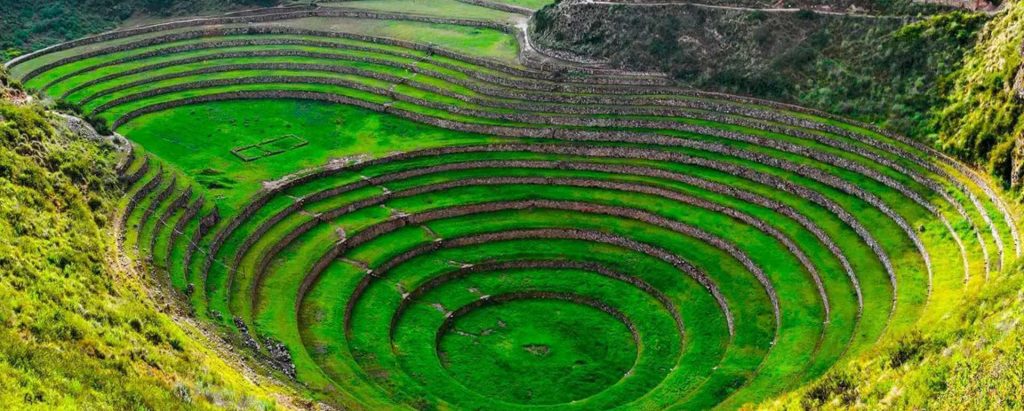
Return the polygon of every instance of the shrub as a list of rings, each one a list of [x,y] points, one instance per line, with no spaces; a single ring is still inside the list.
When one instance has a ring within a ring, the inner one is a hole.
[[[803,20],[810,20],[815,18],[816,17],[816,13],[812,10],[806,9],[801,9],[794,13],[796,17]]]
[[[94,115],[90,115],[84,118],[95,130],[99,134],[106,136],[112,135],[113,132],[110,128],[107,121],[104,119]]]
[[[922,356],[926,345],[926,340],[917,332],[899,339],[895,347],[889,353],[889,359],[888,363],[891,368],[898,368],[907,363],[919,360]]]
[[[815,409],[833,400],[838,398],[841,404],[845,406],[851,405],[857,401],[858,394],[855,385],[847,374],[832,374],[817,383],[805,393],[801,403],[804,409]]]
[[[82,115],[82,110],[79,104],[69,101],[65,99],[60,99],[55,102],[54,108],[55,110],[66,113],[76,115]]]

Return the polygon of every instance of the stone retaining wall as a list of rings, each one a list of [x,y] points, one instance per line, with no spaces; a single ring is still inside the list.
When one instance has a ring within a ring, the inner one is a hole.
[[[507,131],[497,127],[490,127],[486,130],[481,127],[475,126],[470,127],[461,127],[464,128],[472,128],[468,131],[488,132],[495,133],[497,129],[500,136],[502,133],[507,133]],[[426,118],[423,116],[417,116],[432,123],[441,123],[436,125],[446,125],[454,128],[460,124],[452,122],[437,121],[432,119]],[[573,139],[583,140],[584,141],[593,139],[593,136],[586,133],[579,133],[576,135],[572,135]],[[316,95],[319,93],[313,93],[301,92],[302,94],[315,96],[319,98],[326,98],[333,99],[340,98],[337,96],[330,96]],[[883,263],[887,266],[887,272],[889,272],[892,280],[895,280],[895,276],[891,270],[891,265],[888,264],[888,259],[886,258]],[[273,92],[276,96],[281,97],[285,95],[295,95],[295,93],[287,92],[289,93],[281,92]],[[857,189],[846,183],[846,191],[856,191]],[[769,163],[770,164],[778,159],[762,158],[760,159]],[[535,130],[526,130],[538,136],[546,136]],[[880,253],[881,249],[873,246],[871,248],[876,250],[880,257],[885,254]],[[861,237],[866,240],[869,236],[865,236],[866,230],[860,232]],[[843,218],[849,223],[854,220],[851,216]],[[904,222],[903,227],[905,232],[908,226],[908,225]],[[203,96],[202,100],[211,97],[209,96]],[[246,93],[239,93],[239,95],[246,95]],[[410,117],[417,117],[415,114]],[[918,242],[919,248],[922,245]],[[758,160],[758,158],[753,158],[754,160]],[[799,189],[790,189],[794,191]],[[822,196],[819,201],[823,200]],[[907,232],[912,233],[912,230]],[[922,255],[927,256],[927,253]],[[260,93],[256,93],[257,96]],[[552,135],[546,135],[549,137]],[[727,170],[730,167],[726,167]],[[838,206],[833,208],[839,208]],[[565,137],[564,133],[562,136]],[[870,242],[868,245],[871,246]]]
[[[923,177],[911,171],[884,157],[876,155],[865,149],[858,146],[848,144],[816,134],[806,133],[791,129],[784,129],[763,124],[754,124],[747,122],[736,122],[742,125],[762,129],[768,131],[788,134],[803,138],[809,138],[821,143],[839,147],[866,157],[878,163],[891,167],[902,173],[927,186],[934,192],[939,194],[950,204],[971,224],[977,237],[984,248],[984,241],[980,238],[981,234],[976,225],[959,202],[954,199],[934,181]],[[339,72],[354,73],[386,81],[395,82],[405,81],[393,76],[361,70],[339,70]],[[649,109],[632,110],[624,108],[615,112],[626,114],[633,114],[675,116],[681,114],[675,111],[653,112]],[[470,99],[464,96],[437,87],[423,86],[421,88],[444,95],[461,99],[478,104],[482,102],[478,99]],[[555,110],[575,114],[589,114],[594,112],[583,108]],[[720,110],[724,108],[719,105],[701,104],[694,104],[700,108],[706,110]],[[502,104],[498,107],[518,109],[522,109],[523,105],[515,104]],[[771,115],[768,120],[778,121],[790,118],[789,116]],[[702,118],[718,121],[724,121],[724,116],[710,115]],[[752,110],[738,110],[739,114],[749,116],[760,111]],[[800,126],[805,126],[818,123],[803,120],[795,122]],[[282,68],[298,68],[303,65],[276,65]],[[959,188],[970,196],[974,196],[960,183]],[[990,223],[990,228],[995,237],[999,235]],[[982,212],[980,203],[973,199],[976,207]],[[316,69],[330,69],[330,66],[320,65]],[[736,110],[724,110],[736,114]],[[836,127],[830,126],[834,131],[840,130]],[[442,105],[441,109],[452,109]],[[580,107],[578,106],[557,106],[561,107]],[[927,204],[919,200],[918,204]],[[987,249],[982,251],[987,255]],[[763,113],[776,113],[768,111]],[[957,182],[953,178],[951,182]],[[379,63],[384,61],[373,61]]]
[[[152,178],[130,197],[126,205],[122,214],[120,223],[121,231],[119,234],[122,239],[124,238],[127,228],[127,222],[130,216],[134,211],[140,201],[147,196],[161,184],[163,180],[163,167],[160,166],[156,174]]]
[[[119,162],[115,170],[117,176],[119,180],[123,182],[127,176],[126,175],[127,172],[136,159],[137,152],[129,143],[127,151],[127,156]],[[126,185],[130,186],[133,182]]]
[[[524,114],[496,114],[474,110],[462,110],[458,107],[432,103],[421,99],[405,98],[394,93],[389,93],[394,97],[424,106],[432,107],[451,112],[465,112],[469,115],[535,124],[548,124],[582,126],[663,128],[707,135],[746,142],[810,157],[821,162],[842,167],[869,177],[899,191],[941,220],[958,243],[965,267],[965,275],[969,276],[966,253],[961,239],[940,211],[907,187],[876,171],[849,160],[783,141],[701,126],[692,126],[669,121],[603,120],[599,121],[578,119],[574,117],[561,118]],[[923,183],[934,192],[939,193],[975,228],[975,234],[980,240],[980,233],[962,206],[936,184],[927,184],[928,180],[908,170],[900,168],[918,181]],[[329,84],[342,85],[349,82],[341,82],[305,77],[280,78],[270,77],[259,78],[253,77],[241,82],[295,82],[299,83],[322,82]],[[185,85],[153,90],[148,93],[123,97],[107,104],[114,105],[144,97],[153,94],[161,94],[175,89],[189,89]],[[214,86],[222,83],[229,84],[234,80],[191,83],[191,86],[199,87]],[[877,159],[881,158],[867,151],[848,146],[854,149],[856,153]],[[388,91],[354,85],[359,89],[380,94]],[[814,138],[807,132],[800,137],[812,138],[819,142],[832,141],[824,137]],[[668,113],[648,113],[658,115],[672,115]],[[789,130],[769,130],[775,132],[785,132]],[[96,110],[101,111],[108,105],[104,105]]]
[[[149,156],[145,156],[142,163],[137,171],[129,175],[126,175],[121,178],[121,182],[124,187],[130,187],[134,185],[150,170],[151,165]]]
[[[561,300],[592,307],[604,312],[622,322],[629,331],[637,348],[641,347],[641,337],[634,324],[625,314],[602,301],[574,294],[557,292],[541,291],[520,291],[481,298],[455,310],[444,321],[435,334],[435,350],[439,358],[444,358],[445,354],[441,350],[441,339],[449,331],[456,320],[472,311],[482,307],[504,303],[510,301],[527,299],[532,300]]]
[[[301,83],[318,82],[328,84],[343,85],[378,94],[389,94],[393,97],[416,104],[448,111],[481,117],[535,124],[548,124],[578,126],[661,128],[702,134],[746,142],[806,156],[824,163],[838,166],[866,176],[896,190],[927,210],[942,222],[961,250],[961,258],[964,265],[965,277],[969,277],[969,267],[963,242],[944,215],[930,203],[902,184],[876,171],[849,160],[783,141],[701,126],[692,126],[669,121],[645,120],[581,119],[573,117],[557,118],[525,114],[497,114],[475,110],[465,110],[458,107],[434,103],[348,82],[297,76],[284,78],[276,77],[257,77],[247,78],[242,81],[232,80],[213,80],[169,87],[164,89],[157,89],[112,101],[107,105],[115,105],[152,95],[197,87],[208,87],[236,83],[290,82]],[[973,226],[975,235],[981,240],[980,233],[962,206],[935,183],[928,184],[928,180],[906,169],[902,169],[934,192],[938,193]],[[879,200],[873,200],[862,191],[852,193],[877,207],[900,224],[898,215],[886,211],[886,206]],[[536,131],[526,131],[511,133],[506,129],[505,135],[537,137]],[[662,139],[662,145],[666,142],[686,146],[686,141],[677,139]],[[922,244],[917,244],[929,266],[928,257]],[[865,150],[856,149],[859,154],[879,158]],[[812,173],[822,173],[813,169],[805,168]],[[831,140],[819,137],[817,141]],[[775,130],[782,133],[787,130]],[[689,142],[691,148],[695,143]],[[104,109],[106,105],[96,110]]]
[[[154,235],[151,236],[149,246],[150,253],[154,258],[156,254],[155,249],[158,237],[159,239],[160,228],[166,225],[169,218],[175,213],[187,205],[191,198],[192,192],[192,186],[186,186],[185,188],[160,215],[154,229]],[[169,235],[169,237],[173,236],[173,230]]]
[[[195,218],[201,209],[205,201],[204,197],[200,195],[197,200],[192,202],[177,221],[171,233],[165,252],[165,266],[169,269],[172,267],[173,249],[178,240],[183,233],[187,224]],[[182,269],[187,272],[187,266]]]
[[[485,0],[455,0],[457,1],[482,7],[494,9],[528,16],[532,16],[533,10],[522,7],[509,4]]]
[[[474,274],[501,271],[529,269],[573,269],[593,273],[619,281],[627,283],[641,290],[659,302],[673,318],[682,344],[685,339],[685,325],[677,307],[668,296],[639,277],[610,269],[601,264],[587,261],[557,260],[514,260],[499,262],[486,262],[472,265],[439,275],[435,276],[421,284],[404,296],[392,315],[389,330],[389,340],[393,342],[396,328],[399,321],[407,308],[423,295],[441,285],[453,280],[465,278]]]
[[[226,17],[203,18],[177,21],[145,26],[133,29],[113,31],[66,42],[47,47],[43,49],[16,57],[5,64],[6,69],[12,68],[31,59],[85,45],[163,31],[179,28],[203,25],[222,25],[240,23],[249,23],[259,21],[269,21],[273,19],[283,19],[300,15],[290,14],[296,9],[288,8],[255,10],[244,13],[238,13],[232,16],[230,12]]]
[[[748,202],[770,208],[795,220],[813,233],[839,259],[853,284],[858,300],[858,306],[862,305],[859,283],[848,261],[834,242],[818,227],[808,219],[789,207],[768,199],[724,185],[709,182],[692,177],[653,169],[634,167],[603,165],[588,165],[582,168],[577,164],[569,163],[559,163],[561,167],[567,167],[575,169],[589,169],[612,172],[628,172],[660,178],[667,178],[697,186],[719,193],[730,195]],[[460,164],[435,166],[422,170],[411,170],[397,173],[393,176],[388,176],[360,181],[358,185],[363,186],[368,182],[378,184],[395,179],[459,168]],[[416,152],[375,160],[359,165],[365,166],[398,160],[402,158],[411,158],[415,155],[429,156],[471,151],[466,148],[447,148],[443,149],[431,149],[426,152]],[[540,145],[518,146],[504,145],[506,146],[490,147],[484,151],[507,150],[520,150],[527,148],[537,153]],[[513,162],[486,163],[486,166],[523,167],[525,162]],[[342,192],[351,189],[351,187],[339,187],[328,191]],[[271,256],[277,253],[265,254],[263,266],[269,262]],[[302,233],[294,232],[289,236],[293,239]],[[540,150],[544,152],[565,152],[560,150]],[[324,198],[330,194],[324,195],[322,191],[317,197]],[[307,224],[310,229],[313,224]],[[350,211],[353,207],[346,207]]]
[[[781,242],[800,262],[808,272],[816,286],[823,301],[827,322],[830,311],[830,305],[821,280],[813,264],[792,240],[763,221],[735,210],[671,191],[633,183],[619,183],[587,179],[531,177],[481,177],[425,185],[365,200],[366,204],[354,205],[344,211],[349,212],[355,209],[381,204],[393,198],[403,198],[460,187],[479,185],[536,184],[538,185],[566,185],[585,188],[598,188],[651,195],[723,213],[746,223]],[[641,221],[693,237],[727,251],[751,270],[766,289],[771,288],[770,282],[751,259],[741,250],[733,244],[698,228],[635,209],[620,208],[588,203],[569,203],[576,210],[591,213],[599,213]],[[535,205],[542,208],[562,205],[562,202],[549,202],[549,200],[536,200]],[[324,214],[331,215],[331,211]],[[588,208],[582,204],[588,204]],[[628,209],[630,214],[626,215]]]
[[[144,227],[160,205],[174,192],[177,181],[176,182],[177,175],[171,177],[171,179],[167,187],[158,194],[150,203],[140,219],[138,230],[139,237],[136,243],[136,249],[139,249],[139,245],[143,240],[141,236]],[[151,253],[147,258],[151,259],[152,255]],[[155,225],[154,230],[159,229]],[[150,253],[153,251],[150,248]]]
[[[211,212],[201,218],[198,226],[188,244],[183,261],[183,269],[186,280],[189,278],[189,273],[191,270],[191,261],[198,250],[199,245],[202,240],[221,219],[219,209],[215,206]],[[205,275],[202,277],[205,282]],[[206,254],[209,255],[208,251]]]
[[[583,203],[536,200],[498,202],[449,207],[392,219],[372,225],[337,245],[337,252],[331,252],[339,256],[380,236],[410,225],[419,225],[429,221],[503,210],[539,208],[554,208],[582,212],[604,214],[641,221],[688,236],[696,238],[715,247],[722,248],[745,266],[761,281],[779,319],[778,302],[773,288],[758,267],[741,251],[726,242],[699,229],[633,209],[626,209]],[[609,243],[660,258],[686,273],[710,291],[730,319],[730,331],[732,331],[731,315],[727,303],[715,284],[703,271],[668,251],[654,246],[610,234],[585,231],[579,231],[584,236],[577,239]],[[406,252],[368,275],[376,277],[383,275],[393,264],[397,264],[420,253],[438,248],[450,240],[440,240]],[[319,278],[323,269],[308,272],[299,293],[299,302],[308,290]],[[350,303],[358,299],[358,295],[354,293]]]

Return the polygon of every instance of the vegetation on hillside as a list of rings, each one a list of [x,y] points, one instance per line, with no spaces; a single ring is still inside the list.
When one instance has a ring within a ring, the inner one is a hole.
[[[808,12],[788,13],[713,9],[695,6],[635,7],[597,5],[548,6],[537,14],[534,30],[539,43],[592,57],[603,58],[618,67],[643,70],[654,69],[667,72],[683,85],[792,102],[847,116],[883,124],[904,133],[919,136],[928,134],[928,112],[942,100],[940,83],[958,68],[963,56],[970,51],[977,33],[986,21],[985,15],[963,12],[940,13],[918,21],[835,16]]]
[[[1024,38],[1024,11],[1019,2],[1007,2],[1003,11],[992,16],[978,13],[956,12],[937,14],[915,21],[828,16],[810,12],[792,13],[703,9],[699,7],[645,8],[600,5],[578,6],[548,6],[537,14],[534,27],[539,43],[592,57],[604,58],[614,65],[634,69],[657,69],[670,73],[678,82],[695,87],[787,101],[875,123],[936,145],[964,160],[985,168],[1007,187],[1019,188],[1024,181],[1024,149],[1018,141],[1022,131],[1019,69]]]
[[[1018,263],[996,278],[977,294],[961,302],[959,309],[942,320],[929,324],[919,332],[908,334],[890,341],[839,367],[817,382],[767,405],[763,408],[796,409],[846,409],[853,407],[868,409],[959,409],[963,410],[1018,409],[1024,404],[1024,385],[1020,384],[1024,376],[1024,325],[1020,322],[1024,308],[1024,265]]]
[[[76,0],[11,0],[0,2],[0,31],[0,61],[4,61],[26,52],[87,35],[112,29],[131,17],[143,15],[150,16],[163,16],[184,15],[249,6],[269,6],[277,4],[279,0]]]
[[[137,163],[124,244],[167,268],[172,284],[191,300],[198,317],[208,319],[309,387],[341,405],[486,408],[498,401],[598,410],[624,404],[640,409],[729,407],[773,397],[813,380],[847,355],[856,356],[888,332],[898,333],[941,318],[966,290],[984,281],[989,270],[1011,261],[1018,234],[1006,208],[961,169],[935,173],[932,151],[843,122],[787,107],[699,95],[657,85],[636,85],[616,73],[555,77],[474,58],[488,54],[489,32],[449,23],[396,22],[389,16],[336,19],[334,6],[316,10],[317,17],[254,23],[237,32],[196,22],[193,30],[145,46],[148,53],[117,48],[127,39],[108,39],[67,51],[57,64],[43,55],[12,67],[29,88],[76,103],[146,148]],[[198,181],[210,211],[181,213],[181,235],[153,216],[178,214],[186,180]],[[594,308],[545,324],[516,320],[581,304]],[[433,48],[325,33],[318,29],[434,43]],[[409,2],[368,2],[362,6],[391,11]],[[614,348],[585,340],[596,334],[613,336]],[[551,374],[568,382],[552,392]],[[505,391],[493,391],[493,381],[509,381]],[[516,300],[559,300],[533,306]],[[492,311],[483,302],[509,304]],[[184,40],[204,47],[178,48]],[[623,370],[637,352],[636,367]],[[92,57],[85,49],[110,51]]]
[[[949,77],[949,83],[942,93],[947,96],[936,108],[932,125],[943,148],[969,161],[984,165],[1004,183],[1019,188],[1022,182],[1022,147],[1019,141],[1024,125],[1021,121],[1022,110],[1018,74],[1022,61],[1021,54],[1024,41],[1024,7],[1018,2],[1007,3],[1007,10],[988,23],[979,38],[978,45]]]
[[[239,348],[343,409],[471,409],[503,407],[730,409],[783,395],[767,406],[796,409],[825,407],[990,408],[1020,406],[1018,317],[1024,273],[1001,271],[1020,254],[1016,210],[973,173],[920,145],[798,108],[671,89],[663,77],[641,86],[618,74],[540,73],[472,57],[508,54],[515,36],[449,22],[395,22],[394,16],[339,17],[319,9],[320,16],[248,24],[238,29],[195,22],[191,30],[144,45],[111,38],[70,50],[58,62],[46,54],[12,66],[27,88],[62,99],[61,108],[98,118],[142,146],[117,185],[113,145],[66,133],[57,119],[24,98],[0,105],[1,236],[13,238],[0,257],[0,313],[0,385],[18,387],[0,401],[54,407],[75,402],[98,408],[269,407],[277,391],[252,385],[202,347],[204,341],[156,310],[145,294],[165,292],[188,299],[194,314]],[[708,51],[696,65],[678,53],[676,78],[779,93],[915,131],[934,126],[925,114],[941,97],[986,18],[957,12],[916,22],[838,19],[803,11],[784,18],[734,10],[722,13],[753,18],[716,23],[705,10],[687,20],[713,31],[674,42],[678,22],[655,27],[646,52],[700,52],[717,34],[765,27],[763,50],[743,41]],[[161,288],[114,260],[119,247],[148,261],[147,269],[176,290]],[[354,2],[387,11],[425,1]],[[438,11],[470,8],[465,2],[429,0]],[[430,48],[342,33],[433,43]],[[800,31],[794,42],[773,36],[774,29]]]
[[[118,268],[114,263],[116,253],[110,232],[112,209],[120,194],[113,169],[118,154],[111,145],[87,140],[63,130],[59,120],[38,105],[17,106],[0,99],[0,239],[0,349],[0,402],[8,407],[80,407],[100,409],[267,408],[275,405],[271,392],[252,383],[155,308],[137,274]]]

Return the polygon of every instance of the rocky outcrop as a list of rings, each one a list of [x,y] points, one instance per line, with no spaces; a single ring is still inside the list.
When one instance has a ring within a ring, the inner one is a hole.
[[[296,367],[293,361],[291,353],[283,343],[272,338],[264,338],[264,344],[269,358],[269,362],[273,367],[292,379],[296,379]]]

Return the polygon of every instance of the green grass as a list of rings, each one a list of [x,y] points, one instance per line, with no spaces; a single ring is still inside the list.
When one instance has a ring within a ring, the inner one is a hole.
[[[553,4],[553,0],[496,0],[493,2],[507,4],[519,6],[535,10],[537,10],[549,4]]]
[[[213,299],[213,301],[217,301],[217,299]],[[215,286],[214,289],[216,289]]]
[[[222,172],[221,178],[233,182],[237,188],[213,188],[208,191],[230,209],[238,208],[256,190],[261,182],[275,180],[300,170],[324,164],[330,159],[356,154],[382,155],[395,150],[409,150],[435,146],[493,141],[492,138],[440,131],[391,116],[376,114],[360,109],[323,103],[295,101],[280,101],[254,106],[247,102],[220,102],[201,107],[181,108],[146,117],[125,126],[121,131],[132,136],[133,140],[161,158],[174,158],[179,167],[193,175],[209,168]],[[232,147],[256,143],[273,136],[299,132],[310,144],[277,156],[273,162],[265,162],[254,169],[229,153]]]
[[[517,59],[519,48],[518,43],[513,35],[495,29],[403,21],[370,20],[312,17],[283,22],[282,25],[306,29],[336,31],[338,32],[362,34],[434,45],[478,57],[494,59],[512,66],[519,66]]]
[[[562,258],[579,255],[586,255],[585,253],[601,250],[606,257],[600,259],[603,261],[610,261],[614,256],[623,255],[621,250],[617,251],[614,247],[598,247],[584,243],[561,241],[562,242],[554,241],[545,243],[529,242],[520,242],[495,244],[492,246],[482,246],[464,250],[452,250],[452,252],[444,252],[436,257],[432,256],[428,259],[424,259],[416,260],[427,263],[436,268],[426,270],[419,268],[424,266],[421,264],[414,264],[407,268],[402,267],[395,271],[392,279],[385,280],[389,285],[375,286],[369,290],[365,298],[369,299],[368,302],[377,301],[381,303],[373,304],[369,304],[370,307],[378,306],[385,302],[379,298],[393,301],[393,295],[389,290],[395,289],[389,284],[396,282],[403,284],[408,290],[414,288],[417,280],[411,279],[403,279],[407,276],[413,275],[423,279],[423,275],[435,271],[439,268],[445,267],[443,261],[450,256],[461,261],[475,261],[472,259],[480,259],[488,255],[492,255],[498,258],[504,258],[499,256],[504,255],[507,257],[513,255],[528,256],[532,255],[543,256],[547,256],[547,258]],[[666,285],[666,290],[671,290],[680,286],[668,286],[668,284],[677,283],[680,281],[673,281],[680,275],[677,273],[673,273],[671,268],[665,271],[664,266],[656,263],[656,261],[646,262],[644,261],[650,261],[648,257],[638,260],[634,257],[627,260],[633,263],[645,264],[644,267],[650,267],[655,270],[644,276],[657,283]],[[385,334],[380,334],[384,337],[381,341],[386,341],[386,328],[388,322],[386,318],[376,319],[382,314],[386,314],[386,312],[378,310],[359,310],[356,315],[363,316],[373,316],[364,321],[357,319],[356,325],[358,330],[368,327],[376,328],[378,333],[384,332]],[[559,276],[565,284],[562,288],[572,290],[574,286],[578,292],[589,292],[580,288],[582,284],[593,285],[594,289],[599,290],[610,286],[601,286],[601,284],[609,284],[607,280],[601,280],[601,278],[594,278],[582,283],[567,275],[568,276]],[[709,323],[694,322],[693,327],[686,330],[693,336],[704,334],[700,331],[706,327],[714,327]],[[691,355],[696,353],[692,351],[688,357],[692,359],[690,363],[691,367],[698,367],[698,363],[693,363],[693,359],[699,359],[704,361],[704,364],[709,360],[708,355],[715,352],[705,352],[705,355]],[[718,345],[706,339],[695,339],[693,344],[705,345],[705,349],[710,349],[715,350]],[[662,339],[667,338],[671,341],[674,332],[670,321],[663,326],[669,327],[663,333]],[[420,311],[425,313],[434,312],[433,318],[440,319],[433,308],[424,304]],[[512,254],[506,253],[510,246],[522,251],[517,254]],[[408,323],[410,327],[418,323],[411,319],[403,320],[403,324]],[[558,279],[556,278],[546,279],[537,279],[537,281],[549,282]],[[506,286],[513,287],[518,282],[504,282]],[[429,365],[429,362],[418,361],[417,364],[425,366]],[[366,344],[371,344],[378,339],[366,339]],[[645,373],[640,372],[645,367],[641,367],[636,377],[638,378]],[[555,245],[556,247],[545,250],[544,245]],[[333,322],[325,321],[324,327],[328,327]],[[696,316],[696,313],[685,313],[684,315],[688,317],[692,315]],[[320,328],[320,324],[315,324],[312,329]],[[654,355],[649,351],[656,347],[647,348],[648,354]],[[456,287],[453,289],[465,290],[465,287]],[[423,333],[414,333],[409,336],[412,337]],[[612,287],[621,291],[625,291],[620,287]],[[694,290],[698,296],[702,293],[698,290]],[[647,322],[646,327],[656,323]],[[426,301],[431,301],[430,297],[424,297]],[[656,272],[661,272],[665,275],[657,275]],[[651,311],[652,315],[660,310]],[[356,336],[363,335],[360,331]],[[635,318],[638,314],[631,314]],[[363,337],[358,339],[363,342]],[[629,306],[623,307],[628,310]],[[646,375],[650,375],[648,370]],[[449,270],[453,267],[448,266]],[[717,329],[721,332],[722,328]],[[690,350],[696,350],[695,347]],[[721,323],[717,326],[721,327]]]
[[[119,155],[114,147],[67,132],[62,120],[38,105],[17,106],[0,102],[0,154],[6,171],[0,178],[5,200],[0,205],[0,232],[7,241],[1,247],[5,261],[0,283],[2,329],[0,335],[0,402],[13,408],[87,408],[110,409],[186,407],[196,409],[278,407],[291,391],[274,382],[257,385],[238,371],[238,364],[224,359],[194,326],[175,323],[146,291],[153,284],[148,278],[115,262],[121,256],[111,234],[121,192],[113,171]],[[190,405],[183,402],[184,396],[192,399]]]
[[[982,243],[992,256],[1000,246],[1012,258],[1011,228],[978,186],[947,164],[931,165],[926,151],[845,122],[718,97],[652,95],[645,89],[624,94],[639,103],[579,105],[596,113],[573,113],[560,99],[595,99],[605,91],[581,92],[575,84],[529,79],[513,68],[498,71],[454,58],[356,40],[332,39],[339,48],[278,45],[191,51],[135,60],[95,70],[89,68],[144,51],[111,53],[66,64],[28,81],[37,88],[71,72],[83,72],[46,89],[109,122],[152,105],[236,91],[303,91],[350,98],[395,114],[321,102],[278,99],[209,102],[165,109],[135,118],[118,128],[164,168],[165,181],[128,216],[127,246],[164,264],[174,288],[192,291],[189,299],[199,318],[209,320],[237,342],[236,317],[263,344],[265,336],[286,345],[299,379],[315,397],[348,407],[378,409],[397,403],[417,408],[529,408],[540,405],[560,409],[743,407],[807,385],[833,368],[956,311],[959,300],[985,283]],[[513,37],[495,30],[396,21],[312,18],[266,24],[369,35],[425,43],[513,65],[518,48]],[[503,138],[433,127],[402,118],[409,113],[458,124],[566,132],[639,133],[659,140],[651,144],[614,140],[574,143],[556,138]],[[166,212],[176,193],[157,205],[148,222],[141,217],[174,175],[181,175],[176,191],[190,185],[209,202],[170,245],[171,230],[152,221]],[[510,14],[457,2],[381,2],[370,0],[332,6],[504,21]],[[656,248],[645,252],[592,240],[531,238],[455,246],[466,238],[525,229],[575,229],[621,237]],[[490,270],[448,278],[466,266],[529,260],[587,261],[652,287],[576,268]],[[229,51],[259,50],[323,53],[322,57],[237,57],[171,65],[71,90],[102,76]],[[419,216],[459,207],[529,200],[557,201],[560,206],[494,210],[416,221]],[[199,75],[195,70],[252,63],[308,63],[361,72],[355,74],[255,67]],[[231,223],[252,199],[311,169],[324,174],[275,193],[247,219]],[[201,217],[216,209],[222,219],[204,236],[188,268],[181,261]],[[732,334],[714,297],[685,271],[686,263],[708,276],[736,319]],[[467,152],[415,157],[369,165],[359,163],[415,150],[466,145]],[[115,99],[203,81],[224,83],[155,95],[111,106]],[[550,292],[608,305],[602,309],[558,299],[524,297],[523,291]],[[335,246],[345,251],[314,279],[310,270]],[[580,203],[626,211],[625,215],[558,208]],[[757,273],[762,273],[779,298],[779,323]],[[979,234],[932,186],[965,207]],[[717,107],[689,106],[661,114],[667,103],[713,102]],[[535,149],[583,146],[591,150],[547,155]],[[891,260],[898,288],[893,289],[878,253]],[[808,198],[764,177],[805,188],[820,197]],[[150,51],[181,44],[211,44],[212,37],[148,47]],[[953,235],[963,240],[970,269],[966,274]],[[919,237],[930,257],[931,275],[911,236]],[[518,297],[493,305],[479,303],[483,295]],[[537,124],[501,118],[518,112],[535,116]],[[389,262],[415,249],[428,251],[390,267]],[[307,36],[261,35],[262,39],[325,40]],[[863,301],[859,303],[844,261],[857,277]],[[786,117],[757,118],[744,111],[753,108]],[[371,77],[373,73],[401,78],[401,85]],[[498,179],[487,184],[451,185],[473,179]],[[362,233],[375,233],[368,242],[349,246]],[[908,234],[883,209],[908,222]],[[224,240],[208,262],[207,251],[221,236]],[[862,235],[878,240],[879,250],[869,249]],[[390,222],[405,222],[386,232],[373,231]],[[831,316],[813,278],[819,275]],[[910,152],[915,157],[893,154],[885,144]],[[249,85],[237,82],[268,76],[273,79]],[[742,167],[750,175],[737,175],[722,167]],[[951,221],[951,233],[930,210]],[[524,143],[521,148],[497,148],[498,143]],[[468,309],[450,320],[445,314],[460,307]],[[292,241],[279,252],[272,252],[284,238]],[[448,167],[428,174],[420,171],[429,166]],[[679,225],[701,229],[696,238]],[[759,195],[769,206],[744,199]],[[316,81],[294,82],[299,76],[314,76]],[[667,227],[643,221],[663,218]],[[935,168],[954,175],[954,185]],[[833,251],[816,233],[836,243]]]
[[[880,189],[878,190],[882,190],[884,189]]]
[[[325,3],[324,6],[331,7],[365,10],[383,11],[423,15],[446,18],[453,18],[505,22],[510,22],[522,17],[510,13],[451,0],[360,0],[353,1],[330,3]]]
[[[404,207],[401,209],[406,209],[409,207]],[[430,203],[429,200],[428,203]]]
[[[541,404],[566,402],[590,396],[622,378],[631,367],[636,355],[636,349],[627,327],[608,314],[594,308],[560,301],[521,300],[473,311],[453,324],[455,331],[446,332],[441,343],[448,369],[457,380],[486,396],[517,403]],[[509,385],[495,386],[491,381],[509,381]]]
[[[471,301],[475,296],[463,287],[470,286],[496,298],[506,292],[517,292],[532,287],[601,299],[624,310],[623,314],[643,323],[637,326],[640,346],[633,339],[625,324],[606,313],[592,307],[558,300],[521,299],[498,305],[481,307],[455,321],[456,331],[448,331],[441,340],[442,366],[454,381],[483,396],[510,403],[534,405],[560,403],[591,398],[614,386],[642,378],[652,358],[671,362],[672,356],[660,357],[650,344],[670,345],[675,335],[669,318],[651,301],[645,301],[638,291],[612,287],[599,278],[591,280],[596,284],[605,284],[609,292],[600,293],[578,287],[579,276],[543,270],[539,272],[485,274],[474,277],[465,284],[447,284],[435,293],[448,295],[444,302],[446,306]],[[432,349],[430,329],[416,321],[424,318],[439,319],[438,310],[427,306],[410,309],[398,340],[406,369],[417,370]],[[504,387],[495,386],[488,382],[503,379],[514,381]]]

